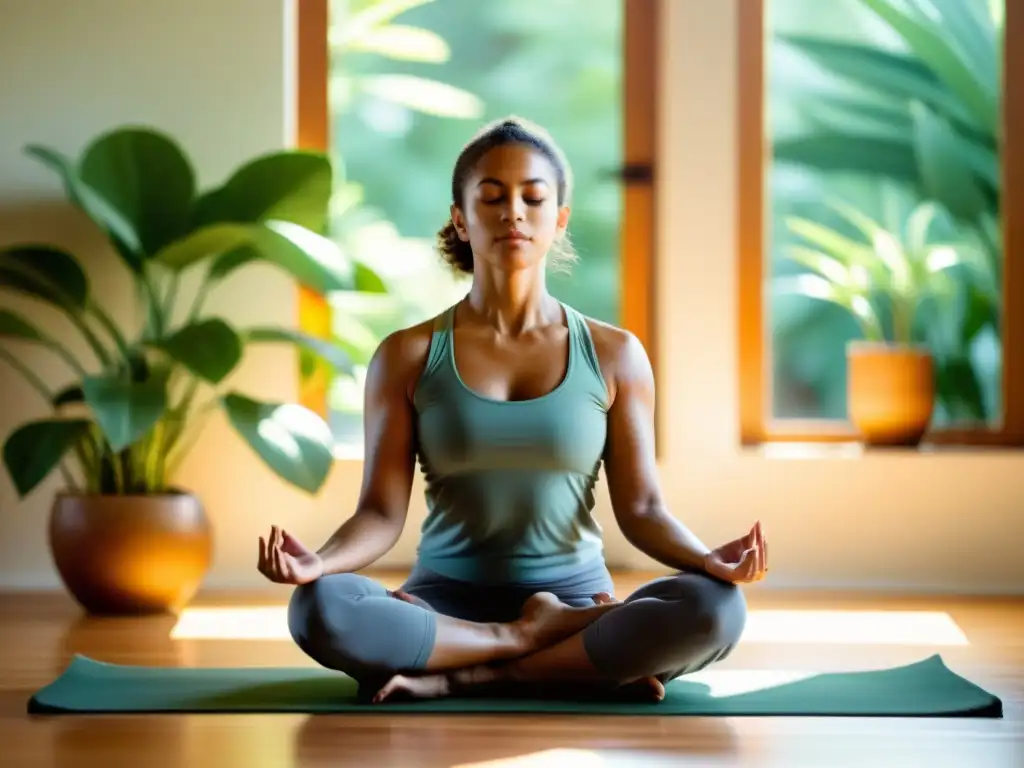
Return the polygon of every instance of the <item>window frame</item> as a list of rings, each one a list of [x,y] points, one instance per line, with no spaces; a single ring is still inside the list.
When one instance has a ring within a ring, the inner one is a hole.
[[[620,315],[618,325],[634,334],[647,350],[657,380],[659,371],[656,329],[657,198],[656,173],[657,166],[660,33],[665,0],[621,0],[623,17],[623,86],[622,209],[620,235]],[[293,5],[294,50],[295,142],[298,148],[324,152],[329,150],[330,133],[328,32],[330,0],[303,0]],[[298,323],[302,331],[320,336],[330,335],[330,310],[325,297],[304,286],[298,286]],[[314,381],[300,387],[299,402],[326,418],[328,410],[326,382]]]
[[[768,350],[769,345],[764,303],[765,255],[765,173],[771,145],[765,138],[765,74],[766,0],[741,0],[737,5],[737,210],[736,253],[738,273],[738,409],[741,445],[754,446],[775,442],[857,442],[860,437],[848,422],[841,420],[772,419]],[[932,429],[925,437],[924,444],[972,446],[1024,446],[1024,355],[1011,352],[1024,342],[1024,262],[1017,253],[1017,262],[1007,256],[1024,247],[1024,139],[1024,120],[1024,9],[1018,1],[1006,0],[1002,114],[1005,140],[1001,153],[1002,187],[1002,229],[1004,242],[1003,311],[1001,327],[1003,420],[997,429]]]

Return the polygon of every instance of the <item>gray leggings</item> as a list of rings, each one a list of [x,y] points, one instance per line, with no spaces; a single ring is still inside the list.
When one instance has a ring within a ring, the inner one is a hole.
[[[392,674],[421,672],[433,650],[437,614],[478,622],[508,622],[517,618],[526,599],[537,591],[551,592],[571,606],[593,605],[592,596],[601,591],[613,594],[612,579],[602,560],[569,579],[554,583],[507,586],[486,586],[453,580],[417,566],[401,589],[426,602],[431,611],[398,599],[376,581],[358,574],[334,574],[296,588],[289,603],[289,629],[297,645],[319,665],[344,672],[363,682],[377,684]],[[726,657],[739,640],[746,622],[746,602],[739,588],[702,574],[685,572],[649,581],[626,598],[624,606],[602,615],[584,630],[584,647],[594,667],[607,679],[620,682],[653,675],[664,682],[684,674],[692,673]]]

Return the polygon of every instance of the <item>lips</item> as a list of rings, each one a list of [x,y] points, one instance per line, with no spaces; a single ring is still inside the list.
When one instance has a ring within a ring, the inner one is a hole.
[[[514,230],[498,238],[500,240],[505,240],[524,241],[529,239],[526,235],[518,231]]]

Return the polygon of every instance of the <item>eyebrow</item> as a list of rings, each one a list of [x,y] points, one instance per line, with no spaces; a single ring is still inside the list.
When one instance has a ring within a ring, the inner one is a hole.
[[[493,184],[499,186],[505,186],[503,182],[493,177],[485,177],[479,181],[477,186],[481,186],[485,184]],[[525,185],[534,184],[547,184],[546,180],[542,178],[531,178],[521,182]]]

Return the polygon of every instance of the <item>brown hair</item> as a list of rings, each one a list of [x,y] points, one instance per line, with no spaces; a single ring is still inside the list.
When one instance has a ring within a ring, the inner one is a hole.
[[[454,166],[451,184],[452,202],[461,209],[463,205],[463,186],[478,161],[491,149],[508,144],[523,144],[538,150],[550,161],[556,172],[557,180],[557,198],[559,207],[569,204],[572,191],[572,171],[563,153],[548,133],[540,127],[518,117],[507,117],[485,126],[462,150]],[[460,238],[453,222],[450,218],[437,234],[437,246],[442,258],[458,273],[473,274],[473,255],[471,245]],[[553,244],[549,257],[552,268],[568,272],[568,266],[577,259],[567,232]]]

